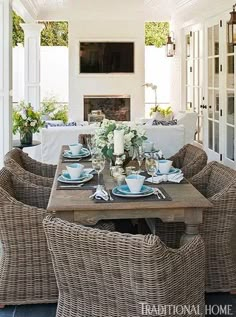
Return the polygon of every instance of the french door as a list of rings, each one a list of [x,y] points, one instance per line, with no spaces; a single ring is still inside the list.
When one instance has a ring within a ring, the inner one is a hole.
[[[197,25],[190,28],[186,28],[184,31],[185,49],[185,101],[185,105],[186,111],[194,112],[198,112],[198,118],[196,130],[195,141],[201,144],[203,143],[203,110],[202,106],[203,94],[203,29],[201,25]]]
[[[204,138],[204,147],[207,152],[209,160],[214,160],[221,161],[226,165],[235,168],[235,136],[236,132],[235,125],[235,67],[235,54],[233,46],[228,45],[227,40],[227,22],[229,18],[228,14],[225,16],[217,17],[208,21],[205,26],[205,33],[206,37],[205,46],[206,53],[205,64],[205,91],[204,120],[205,129]]]

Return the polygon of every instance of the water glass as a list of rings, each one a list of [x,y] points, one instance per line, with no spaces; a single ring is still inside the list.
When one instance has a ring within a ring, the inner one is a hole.
[[[148,174],[152,176],[152,184],[153,182],[153,178],[154,176],[158,170],[158,160],[157,162],[154,158],[150,157],[147,157],[145,163],[146,170]]]
[[[95,151],[94,138],[92,135],[88,135],[86,138],[86,143],[91,156],[93,155]]]
[[[105,165],[105,158],[102,154],[98,153],[100,154],[93,154],[92,159],[92,168],[97,172],[98,176],[98,187],[100,184],[100,174],[103,169],[104,169]]]

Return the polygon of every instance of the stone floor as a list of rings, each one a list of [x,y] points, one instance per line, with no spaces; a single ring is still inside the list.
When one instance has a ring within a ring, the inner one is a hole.
[[[236,317],[236,295],[232,296],[226,293],[225,294],[221,293],[216,293],[212,294],[206,294],[206,306],[209,311],[211,308],[211,314],[206,315],[206,317],[214,316],[219,317]],[[40,305],[32,305],[12,306],[8,306],[3,309],[0,309],[0,317],[56,317],[56,304],[42,304]],[[227,308],[230,314],[224,314]],[[220,310],[221,307],[221,312]]]

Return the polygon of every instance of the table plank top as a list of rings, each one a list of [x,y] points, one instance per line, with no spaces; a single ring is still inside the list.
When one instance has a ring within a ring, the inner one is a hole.
[[[190,183],[178,184],[161,184],[160,186],[169,194],[172,199],[171,201],[142,201],[140,198],[135,201],[120,202],[114,202],[98,203],[88,198],[92,194],[92,190],[64,189],[57,190],[57,179],[63,170],[65,170],[68,163],[62,163],[62,153],[69,147],[63,146],[60,156],[52,189],[48,205],[47,210],[51,212],[58,211],[78,211],[96,211],[109,210],[111,213],[120,210],[127,210],[132,213],[138,210],[144,210],[148,211],[159,209],[189,209],[187,208],[196,209],[202,209],[212,207],[212,204],[196,189]],[[110,175],[108,164],[103,171],[103,176],[106,188],[107,189],[111,189],[116,185],[113,178]],[[91,162],[87,162],[79,161],[86,167],[91,167]]]

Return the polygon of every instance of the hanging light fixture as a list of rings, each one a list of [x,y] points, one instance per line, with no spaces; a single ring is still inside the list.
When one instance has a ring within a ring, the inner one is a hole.
[[[173,36],[169,35],[167,39],[166,49],[166,53],[167,57],[173,57],[175,54],[175,45],[174,41]]]
[[[231,45],[236,45],[236,11],[235,13],[236,4],[234,5],[233,6],[233,10],[234,11],[230,12],[231,17],[229,22],[227,22],[228,28],[228,44]]]

